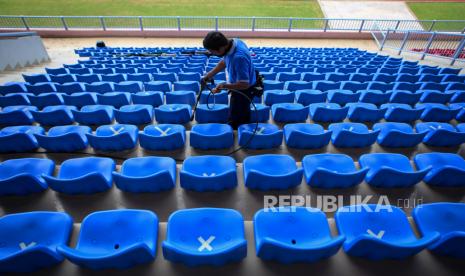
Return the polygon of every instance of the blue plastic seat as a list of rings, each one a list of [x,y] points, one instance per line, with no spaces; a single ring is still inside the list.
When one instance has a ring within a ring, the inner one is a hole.
[[[297,167],[296,162],[290,155],[266,154],[264,155],[259,155],[246,157],[243,161],[243,169],[245,186],[252,189],[266,190],[281,189],[279,190],[292,188],[298,186],[302,182],[303,169]]]
[[[10,126],[4,128],[0,130],[0,153],[15,152],[22,152],[35,151],[39,146],[35,134],[44,134],[45,132],[43,128],[39,126]]]
[[[340,105],[344,105],[348,103],[358,102],[359,100],[360,94],[358,93],[354,93],[354,92],[350,90],[335,89],[333,90],[327,90],[326,92],[328,93],[327,98],[328,98],[328,102],[332,103],[336,103]]]
[[[365,103],[369,103],[377,105],[380,105],[386,103],[390,101],[391,93],[392,92],[384,92],[380,90],[360,90],[356,92],[359,94],[359,102]]]
[[[2,238],[2,249],[0,255],[0,272],[4,273],[11,272],[32,272],[42,268],[54,266],[64,260],[63,256],[57,252],[57,247],[66,244],[70,238],[73,225],[72,218],[65,213],[55,212],[39,212],[34,212],[20,213],[7,215],[0,218],[0,235]]]
[[[197,122],[201,124],[206,123],[225,123],[228,121],[229,115],[229,106],[226,104],[199,104],[196,111],[195,115],[195,119]]]
[[[40,109],[46,107],[44,106],[63,105],[64,103],[61,93],[52,92],[50,93],[43,93],[39,95],[29,95],[28,98],[31,104],[32,105],[37,107]]]
[[[263,104],[256,103],[255,106],[255,108],[251,105],[251,117],[250,122],[254,122],[265,123],[269,120],[270,116],[270,107]]]
[[[61,92],[63,93],[70,94],[75,93],[82,92],[86,91],[83,83],[76,82],[72,82],[72,83],[59,84],[55,84],[55,85],[57,92]]]
[[[115,163],[111,158],[95,157],[86,157],[80,158],[68,159],[62,163],[57,177],[45,175],[43,177],[50,188],[58,192],[68,194],[91,194],[106,191],[112,187],[112,173],[115,169]]]
[[[417,82],[413,83],[405,82],[396,82],[392,91],[408,91],[414,93],[421,88],[422,84],[423,83]]]
[[[140,92],[132,94],[131,95],[131,99],[134,104],[141,104],[150,105],[154,107],[157,107],[163,104],[164,100],[164,95],[162,92],[150,91],[146,91],[144,92]]]
[[[436,90],[418,90],[417,93],[421,93],[421,95],[420,102],[425,103],[439,103],[443,104],[448,103],[454,94],[455,93],[448,92],[444,92]]]
[[[211,191],[220,191],[233,188],[237,186],[236,165],[235,160],[228,156],[203,155],[205,156],[192,156],[187,158],[183,163],[180,173],[180,183],[181,187],[188,190],[192,190],[200,192]]]
[[[404,71],[402,73],[402,68],[401,71],[397,76],[396,81],[397,83],[402,82],[410,83],[414,83],[418,82],[421,76],[421,75],[415,73],[415,74],[408,73]]]
[[[0,96],[0,107],[12,106],[21,105],[29,105],[31,104],[28,98],[28,96],[33,96],[33,94],[29,93],[11,93],[4,96]]]
[[[144,85],[146,91],[153,91],[168,92],[172,90],[171,87],[172,87],[171,82],[167,81],[152,81],[150,82],[146,82]]]
[[[330,81],[339,82],[345,81],[349,81],[350,77],[350,74],[340,73],[328,73],[326,77],[326,80]]]
[[[135,93],[143,91],[143,89],[144,87],[142,82],[138,81],[121,81],[123,82],[115,83],[114,86],[114,91],[119,91],[124,92]]]
[[[372,153],[362,155],[359,160],[359,164],[362,169],[367,168],[369,169],[365,179],[367,183],[373,186],[386,188],[403,187],[409,187],[421,182],[429,170],[429,168],[418,171],[414,171],[410,163],[410,160],[404,155],[392,153]]]
[[[438,233],[426,235],[419,239],[415,235],[409,223],[407,216],[400,208],[389,205],[382,205],[369,204],[365,205],[353,205],[340,208],[335,215],[336,224],[340,234],[347,236],[342,248],[346,253],[352,256],[366,258],[371,260],[394,259],[403,259],[415,255],[435,242],[439,237]]]
[[[356,92],[362,90],[366,90],[368,86],[368,82],[349,81],[343,81],[342,83],[341,81],[341,86],[340,88],[345,90],[349,90],[353,92]]]
[[[415,125],[416,132],[421,133],[426,133],[422,142],[427,145],[432,146],[449,147],[458,146],[465,142],[465,133],[459,131],[452,125],[447,123],[433,122],[429,122],[425,123],[419,123]]]
[[[415,108],[413,108],[409,105],[407,104],[392,103],[388,104],[385,104],[381,105],[381,108],[385,108],[387,109],[384,117],[386,121],[397,122],[410,122],[415,121],[419,119],[423,111],[423,110]]]
[[[355,186],[362,182],[368,171],[368,169],[357,170],[353,159],[347,155],[341,154],[336,154],[326,153],[324,154],[320,154],[306,155],[302,161],[302,166],[304,170],[306,182],[309,186],[319,188],[345,188]]]
[[[112,92],[114,91],[114,87],[112,82],[94,82],[96,83],[89,84],[85,84],[85,91],[89,92],[93,92],[102,94],[108,92]]]
[[[127,74],[127,80],[130,81],[146,82],[150,82],[152,79],[152,75],[148,73],[133,73],[131,74]]]
[[[118,110],[115,109],[114,112],[115,118],[118,123],[125,124],[130,124],[139,125],[151,123],[153,119],[154,115],[153,107],[150,105],[140,105],[137,104],[133,105],[124,105]]]
[[[190,121],[190,118],[192,113],[192,109],[190,105],[186,104],[165,104],[155,108],[155,117],[157,122],[165,124],[165,123],[180,124],[186,123]]]
[[[299,123],[294,124],[286,124],[284,127],[284,135],[287,146],[291,148],[306,149],[313,149],[322,148],[328,145],[331,137],[332,131],[326,131],[321,125],[315,124]]]
[[[96,270],[105,269],[127,269],[136,265],[146,263],[151,261],[156,257],[156,252],[158,229],[158,218],[153,212],[146,210],[141,210],[134,209],[130,210],[115,210],[95,212],[84,218],[81,227],[78,241],[74,249],[65,245],[57,247],[58,252],[63,255],[71,262],[77,265]]]
[[[24,81],[28,83],[33,84],[43,82],[48,82],[52,80],[48,74],[29,74],[31,75],[22,74]]]
[[[230,209],[208,208],[199,208],[197,209],[189,209],[179,210],[170,215],[167,226],[167,233],[166,240],[162,242],[163,255],[166,260],[177,263],[182,263],[188,266],[193,266],[208,265],[221,266],[227,263],[240,261],[247,256],[247,242],[245,238],[244,223],[242,215],[237,211]]]
[[[289,91],[285,90],[266,90],[264,93],[264,103],[269,106],[272,106],[273,104],[282,103],[292,103],[294,100],[294,92]]]
[[[50,128],[47,134],[36,133],[34,135],[38,142],[41,147],[49,151],[56,152],[71,152],[83,150],[87,147],[88,143],[86,133],[91,133],[92,131],[90,127],[86,126],[69,125],[67,126],[57,126]]]
[[[302,74],[302,80],[305,81],[309,82],[320,81],[325,80],[326,76],[325,74],[309,72],[306,72]],[[311,69],[306,69],[309,70]]]
[[[370,131],[365,124],[359,123],[333,123],[329,125],[328,130],[333,131],[331,139],[333,145],[337,147],[347,148],[352,147],[358,148],[371,146],[376,141],[379,131],[375,130],[374,131]]]
[[[460,109],[450,107],[442,104],[432,103],[425,103],[423,104],[418,104],[414,106],[418,109],[422,110],[421,119],[422,121],[431,122],[447,122],[453,120],[460,110]]]
[[[70,82],[74,82],[76,81],[76,77],[74,75],[70,74],[62,74],[58,75],[49,75],[51,83],[52,82],[54,82],[62,84]],[[42,79],[41,78],[39,82],[46,82],[49,80]]]
[[[76,81],[78,82],[89,83],[98,82],[102,81],[102,80],[98,74],[83,74],[81,75],[76,75]],[[113,81],[106,78],[107,75],[103,75],[104,77],[104,81]]]
[[[112,106],[116,108],[119,108],[125,105],[129,105],[131,102],[131,94],[127,92],[106,92],[108,93],[101,94],[97,94],[97,99],[99,104]]]
[[[191,147],[204,150],[229,148],[233,146],[234,142],[234,137],[233,130],[231,126],[226,124],[210,123],[206,124],[198,124],[193,126],[190,133],[190,143]]]
[[[1,95],[5,95],[10,93],[14,93],[27,92],[27,90],[24,82],[8,82],[1,85],[0,86],[0,93]]]
[[[144,128],[143,132],[139,133],[139,142],[141,147],[147,150],[162,150],[166,151],[179,149],[184,147],[186,138],[185,137],[185,127],[181,125],[171,124],[159,124],[157,125],[149,125]]]
[[[112,125],[104,125],[100,126],[96,129],[95,134],[86,134],[90,145],[96,150],[107,151],[119,151],[133,149],[136,144],[138,136],[138,129],[135,125],[121,124],[116,124]]]
[[[177,75],[179,81],[191,81],[200,82],[201,76],[201,75],[202,74],[193,72],[189,73],[184,72]]]
[[[123,162],[120,172],[113,172],[113,176],[116,186],[123,191],[136,193],[151,192],[157,192],[171,189],[175,187],[176,179],[176,164],[175,160],[169,157],[160,157],[149,156],[145,157],[130,158]]]
[[[361,73],[353,73],[355,74],[351,74],[351,76],[350,81],[354,81],[362,83],[371,81],[373,77],[373,75]]]
[[[173,83],[173,90],[176,91],[194,91],[194,93],[199,92],[200,90],[200,83],[197,81],[179,81]]]
[[[337,253],[345,239],[343,236],[332,237],[326,216],[321,210],[308,207],[281,207],[274,211],[263,209],[259,210],[254,216],[253,220],[256,252],[257,256],[262,259],[275,261],[286,264],[301,262],[313,262],[330,257]]]
[[[446,91],[448,84],[449,83],[445,83],[427,82],[423,82],[423,84],[421,87],[422,90],[435,90],[442,91],[442,92]],[[439,78],[442,76],[438,76]]]
[[[35,121],[30,111],[38,111],[38,108],[36,107],[25,105],[19,105],[17,106],[8,106],[3,108],[0,112],[0,125],[7,126],[30,125]]]
[[[282,82],[274,80],[264,80],[263,82],[265,91],[280,90],[284,89],[285,83],[286,82]]]
[[[309,113],[308,108],[298,103],[278,103],[272,105],[271,110],[274,121],[279,122],[305,122],[307,118]]]
[[[31,94],[37,95],[49,93],[56,92],[56,90],[55,83],[49,82],[39,82],[41,83],[32,84],[26,83],[25,86],[27,90],[28,93],[33,93]]]
[[[310,82],[304,81],[287,81],[285,84],[285,85],[284,89],[289,91],[306,90],[311,90],[313,86],[314,85]]]
[[[42,175],[53,175],[55,164],[52,160],[37,158],[22,158],[20,159],[12,159],[4,161],[0,163],[0,195],[28,195],[28,194],[41,192],[47,189],[48,187]]]
[[[41,83],[32,84],[26,83],[25,86],[27,90],[28,93],[31,93],[35,95],[38,95],[46,93],[57,92],[56,87],[55,88],[56,83],[48,82],[39,82]]]
[[[255,122],[250,124],[246,124],[239,126],[238,131],[238,142],[240,146],[245,147],[251,149],[267,149],[279,147],[281,145],[283,138],[283,131],[279,129],[279,127],[273,124],[259,123],[258,126]]]
[[[277,80],[280,81],[284,82],[291,81],[299,81],[301,78],[301,74],[299,73],[285,72],[281,72],[277,74]]]
[[[327,92],[322,92],[318,90],[314,90],[308,89],[310,90],[299,90],[295,91],[295,102],[307,106],[314,103],[322,103],[326,102]]]
[[[411,105],[414,105],[419,102],[422,95],[422,94],[415,91],[414,92],[406,90],[392,90],[391,92],[390,90],[390,95],[389,102],[392,103],[399,103]]]
[[[326,91],[331,90],[338,89],[340,88],[340,84],[339,82],[327,81],[316,81],[315,80],[313,89],[322,91]]]
[[[196,100],[196,95],[194,91],[182,90],[178,90],[180,91],[174,91],[166,93],[166,103],[169,104],[183,104],[194,105]]]
[[[387,109],[385,108],[379,108],[375,105],[370,103],[350,103],[345,106],[349,106],[348,117],[351,121],[356,122],[376,122],[384,118],[384,115]]]
[[[58,106],[48,106],[40,111],[30,111],[35,121],[42,125],[56,126],[57,125],[68,125],[74,123],[74,117],[71,110],[77,110],[75,106],[56,105]]]
[[[373,126],[373,130],[379,130],[380,132],[377,138],[377,143],[382,146],[387,147],[397,147],[401,148],[408,147],[415,147],[424,140],[422,139],[426,136],[427,132],[419,133],[414,132],[412,127],[408,124],[404,123],[388,122],[383,123],[378,123]]]
[[[112,106],[100,105],[87,105],[82,107],[79,111],[77,110],[72,110],[73,115],[76,122],[80,124],[87,125],[100,125],[111,124],[114,118],[114,109]]]
[[[343,121],[346,117],[348,113],[349,107],[345,106],[346,107],[342,107],[335,103],[316,103],[309,105],[309,110],[311,119],[316,122],[339,122]]]
[[[465,258],[464,244],[465,242],[465,220],[465,203],[458,203],[440,202],[435,203],[423,204],[418,206],[413,210],[412,215],[419,231],[422,236],[430,236],[437,232],[440,236],[439,240],[429,246],[428,249],[434,253],[440,255],[450,256],[456,258]]]
[[[459,155],[448,153],[440,153],[435,152],[431,153],[426,153],[418,154],[414,157],[414,161],[418,169],[421,170],[428,168],[432,168],[425,177],[423,181],[430,185],[437,186],[451,187],[460,186],[465,186],[465,160]]]
[[[68,105],[73,106],[77,106],[75,107],[80,108],[87,105],[93,105],[97,104],[97,93],[93,92],[78,92],[70,95],[66,95],[66,94],[62,96],[65,104]]]

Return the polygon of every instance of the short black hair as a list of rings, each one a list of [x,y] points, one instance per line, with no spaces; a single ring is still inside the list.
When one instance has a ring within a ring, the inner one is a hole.
[[[221,32],[215,31],[210,31],[205,37],[203,41],[203,45],[205,49],[212,50],[218,50],[222,47],[228,45],[229,41]]]

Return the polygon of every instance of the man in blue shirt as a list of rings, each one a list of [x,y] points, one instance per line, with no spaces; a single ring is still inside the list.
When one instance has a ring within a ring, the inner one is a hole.
[[[228,76],[228,82],[219,84],[213,90],[214,94],[224,90],[240,90],[243,94],[243,96],[234,91],[231,93],[229,123],[235,130],[240,124],[246,124],[250,122],[250,102],[253,97],[253,89],[257,82],[255,69],[251,57],[250,52],[246,44],[241,39],[227,39],[221,32],[213,31],[207,34],[203,41],[203,46],[213,54],[223,58],[214,68],[203,77],[203,81],[211,79],[218,73],[223,71],[226,68]]]

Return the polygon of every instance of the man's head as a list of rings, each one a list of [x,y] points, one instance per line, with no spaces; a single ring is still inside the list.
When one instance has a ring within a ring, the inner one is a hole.
[[[230,42],[221,32],[215,31],[210,31],[205,37],[203,41],[203,46],[208,50],[214,55],[219,56],[224,56],[227,52],[230,46]]]

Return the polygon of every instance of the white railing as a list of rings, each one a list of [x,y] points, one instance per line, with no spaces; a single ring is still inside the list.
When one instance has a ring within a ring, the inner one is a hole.
[[[53,30],[125,30],[134,31],[157,30],[233,30],[256,31],[268,30],[279,31],[321,31],[325,32],[330,31],[370,32],[375,26],[381,30],[424,31],[440,31],[464,33],[465,29],[465,20],[399,20],[347,19],[313,18],[253,17],[237,17],[199,16],[195,17],[183,16],[0,16],[0,30],[9,30],[13,29],[32,30],[48,29]]]
[[[372,31],[372,35],[380,50],[388,48],[396,50],[398,55],[400,55],[404,52],[418,54],[421,60],[428,56],[446,59],[449,59],[451,65],[457,62],[462,62],[465,66],[465,34],[446,32],[436,32],[418,31],[388,30],[386,31],[376,28]]]

